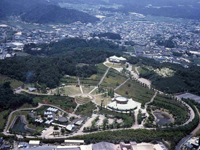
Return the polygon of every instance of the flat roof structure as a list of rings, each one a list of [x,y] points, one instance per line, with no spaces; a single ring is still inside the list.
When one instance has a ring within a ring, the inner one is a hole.
[[[105,142],[102,142],[98,143],[92,145],[92,150],[116,150],[116,146],[112,143]]]
[[[112,102],[110,102],[107,106],[107,108],[117,111],[121,111],[132,110],[136,109],[138,107],[139,103],[134,101],[131,99],[130,99],[123,97],[118,97],[114,98]]]
[[[83,144],[84,142],[84,140],[66,140],[63,142],[68,143],[74,143],[74,144],[78,143]]]
[[[30,140],[29,143],[31,145],[39,145],[40,143],[40,141],[38,140]]]

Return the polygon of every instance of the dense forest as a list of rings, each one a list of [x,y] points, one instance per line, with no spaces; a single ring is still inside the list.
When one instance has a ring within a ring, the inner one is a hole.
[[[66,38],[62,40],[61,40],[58,42],[52,42],[49,44],[43,44],[37,45],[32,43],[24,46],[24,51],[32,55],[37,55],[44,54],[50,56],[54,55],[61,54],[73,55],[74,52],[76,52],[79,54],[75,54],[76,57],[80,57],[79,55],[85,55],[85,56],[89,55],[93,55],[94,60],[95,59],[99,59],[103,54],[101,55],[98,54],[103,51],[104,51],[104,56],[109,55],[111,55],[115,53],[120,53],[125,49],[124,47],[120,47],[112,42],[101,39],[101,40],[94,39],[88,40],[77,38]],[[37,51],[30,50],[33,48],[37,48],[35,47],[39,47],[43,50]],[[88,55],[79,53],[80,51],[83,52],[84,50],[87,54]],[[89,51],[89,53],[86,52]],[[95,51],[95,53],[92,52]]]
[[[28,53],[35,56],[24,57],[8,58],[4,60],[0,60],[0,73],[8,76],[15,79],[22,81],[26,83],[37,83],[46,85],[48,87],[53,88],[59,85],[61,78],[66,74],[74,76],[84,77],[85,78],[97,73],[97,66],[95,65],[103,62],[109,57],[113,55],[118,55],[122,53],[122,49],[117,45],[111,42],[103,40],[91,40],[87,41],[82,39],[70,39],[66,38],[58,42],[53,42],[49,44],[43,44],[39,45],[31,44],[25,45],[24,50]],[[34,51],[30,49],[40,47],[43,49],[40,51]]]
[[[23,21],[38,23],[72,23],[78,21],[85,23],[91,22],[92,23],[98,21],[99,19],[86,13],[77,10],[71,9],[67,9],[54,5],[54,3],[48,3],[47,1],[43,0],[1,0],[0,3],[0,18],[4,18],[5,16],[16,15],[21,15]]]
[[[29,97],[24,95],[15,95],[13,92],[13,91],[10,86],[10,82],[6,82],[0,85],[0,111],[6,110],[9,109],[13,109],[17,108],[21,106],[25,103],[33,104],[33,102],[32,98]]]
[[[153,71],[148,71],[145,73],[140,74],[141,77],[147,78],[151,80],[153,85],[157,87],[156,88],[168,93],[172,93],[187,92],[185,91],[190,92],[194,94],[200,95],[200,67],[191,65],[189,68],[185,68],[182,66],[178,64],[166,63],[160,63],[152,59],[139,57],[140,58],[130,57],[128,61],[133,64],[144,65],[149,67],[153,67],[154,69],[158,68],[160,69],[164,67],[170,68],[171,69],[175,71],[175,74],[171,77],[162,77],[160,76],[152,70]]]
[[[22,81],[26,83],[33,83],[37,82],[40,84],[44,84],[48,87],[52,88],[57,86],[58,85],[59,85],[60,80],[65,74],[83,77],[88,77],[92,75],[93,74],[97,73],[97,67],[94,65],[85,65],[81,67],[77,66],[78,62],[74,61],[72,57],[63,57],[59,56],[60,57],[20,57],[12,58],[1,61],[0,62],[0,73],[1,73],[15,79]]]

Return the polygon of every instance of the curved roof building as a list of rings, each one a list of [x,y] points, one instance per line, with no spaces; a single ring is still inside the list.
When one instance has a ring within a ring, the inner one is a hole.
[[[129,98],[118,96],[120,97],[116,97],[111,101],[113,102],[110,102],[107,106],[107,108],[117,111],[121,111],[132,110],[136,109],[138,106],[138,102],[133,101],[132,99],[127,99]]]

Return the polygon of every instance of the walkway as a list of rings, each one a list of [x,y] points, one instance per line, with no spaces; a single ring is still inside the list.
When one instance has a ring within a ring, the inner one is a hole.
[[[113,90],[115,91],[125,84],[129,79],[130,81],[130,78],[129,78],[120,85]]]
[[[108,67],[108,69],[106,71],[98,84],[98,86],[101,85],[101,84],[103,81],[108,72],[111,67]]]

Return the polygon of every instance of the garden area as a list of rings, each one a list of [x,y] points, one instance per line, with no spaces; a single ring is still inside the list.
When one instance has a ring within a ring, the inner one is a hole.
[[[138,82],[133,80],[130,80],[127,82],[118,89],[115,92],[121,95],[122,96],[129,98],[131,98],[135,101],[142,103],[145,103],[150,101],[154,94],[154,91],[153,91],[148,88],[143,86],[139,83]]]
[[[97,74],[95,74],[88,78],[81,78],[80,81],[81,79],[81,84],[92,85],[93,86],[97,86],[99,82],[103,76],[107,69],[107,67],[103,64],[102,63],[97,65],[98,69],[97,70]]]
[[[105,87],[109,87],[114,89],[115,88],[124,82],[127,78],[125,77],[120,73],[114,69],[112,68],[111,67],[108,73],[104,79],[101,85],[101,86]]]
[[[189,111],[188,109],[184,104],[177,100],[168,96],[158,94],[155,98],[153,102],[152,104],[151,102],[152,109],[153,111],[158,110],[162,110],[160,111],[166,112],[170,114],[171,114],[174,119],[174,123],[172,124],[176,125],[180,125],[186,122],[186,121],[189,117],[188,113]]]

